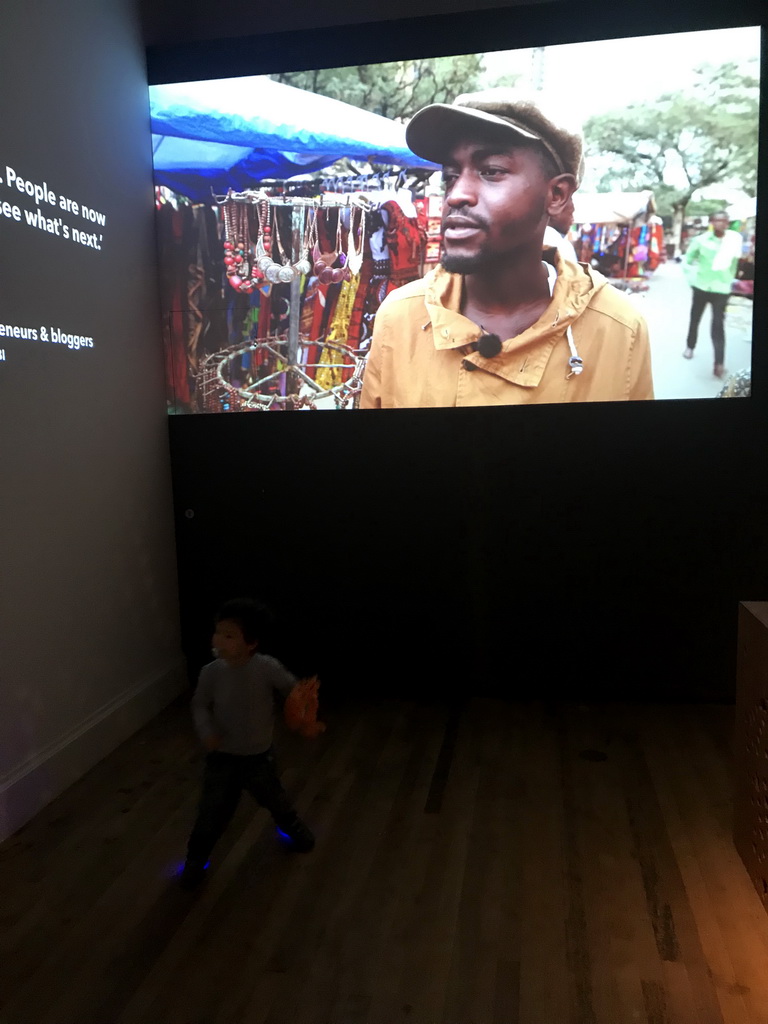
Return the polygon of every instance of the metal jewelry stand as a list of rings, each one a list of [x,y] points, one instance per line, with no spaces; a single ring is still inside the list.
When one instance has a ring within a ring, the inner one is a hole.
[[[225,196],[215,196],[216,202],[221,205],[227,201],[232,201],[254,205],[265,201],[274,207],[291,207],[291,262],[295,265],[301,258],[305,242],[306,208],[319,209],[354,207],[369,211],[374,207],[362,193],[324,193],[316,197],[299,197],[271,196],[262,190],[250,190],[238,193],[231,191]],[[300,318],[301,276],[297,274],[290,282],[289,303],[289,321],[285,359],[290,368],[287,372],[287,378],[297,382],[303,377],[305,381],[312,382],[297,368],[300,343]],[[353,375],[345,384],[338,386],[338,394],[334,395],[338,407],[344,407],[358,396],[362,386],[362,376],[366,359],[362,357],[356,359]],[[257,407],[271,407],[270,401],[267,405],[258,402]],[[208,371],[209,378],[213,370],[213,363]],[[217,373],[221,381],[221,366]],[[290,390],[286,381],[286,393]],[[324,397],[325,392],[316,397]]]

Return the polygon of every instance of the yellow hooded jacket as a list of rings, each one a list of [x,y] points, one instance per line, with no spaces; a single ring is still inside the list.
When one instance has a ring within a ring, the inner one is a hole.
[[[532,404],[566,402],[637,400],[653,399],[650,351],[646,323],[631,303],[599,273],[549,250],[546,256],[558,272],[549,306],[539,320],[521,334],[503,342],[501,353],[486,359],[472,347],[484,332],[460,312],[463,277],[438,268],[387,295],[377,314],[360,403],[360,408],[401,408]],[[572,373],[570,338],[582,362],[582,373]]]

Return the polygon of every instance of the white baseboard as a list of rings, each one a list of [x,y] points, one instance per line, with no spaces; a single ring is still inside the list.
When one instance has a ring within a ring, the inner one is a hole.
[[[0,779],[0,842],[16,832],[50,802],[154,717],[185,689],[188,684],[184,660],[178,659],[148,680],[144,680],[97,710],[78,726],[26,760]]]

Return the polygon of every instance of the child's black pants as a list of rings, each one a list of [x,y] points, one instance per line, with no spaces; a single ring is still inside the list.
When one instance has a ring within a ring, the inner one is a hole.
[[[189,839],[187,854],[188,861],[204,864],[233,816],[243,789],[250,793],[256,801],[270,811],[277,825],[290,825],[296,818],[296,812],[283,788],[277,775],[273,751],[271,749],[261,754],[253,755],[237,755],[216,751],[209,753],[206,758],[201,797],[196,821]]]

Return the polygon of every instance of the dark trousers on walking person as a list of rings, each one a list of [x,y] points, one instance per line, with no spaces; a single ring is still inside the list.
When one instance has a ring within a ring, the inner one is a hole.
[[[687,348],[692,351],[696,345],[699,325],[706,305],[711,304],[712,310],[711,335],[714,348],[714,360],[716,368],[724,366],[724,355],[725,343],[724,324],[726,308],[730,295],[704,291],[693,287],[693,294],[687,343]]]
[[[201,866],[206,863],[215,845],[222,835],[235,813],[242,791],[246,790],[257,802],[268,810],[278,826],[289,834],[293,834],[298,824],[303,826],[277,775],[274,755],[271,749],[258,755],[237,755],[216,751],[209,753],[206,757],[202,791],[197,817],[188,843],[187,862]]]

